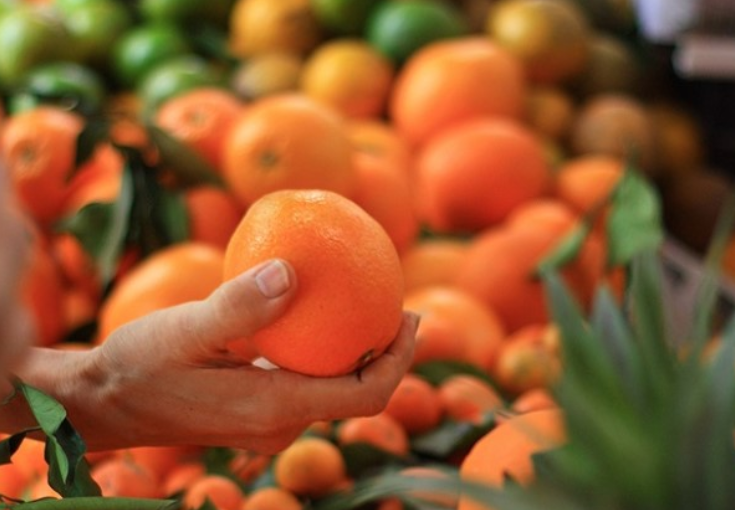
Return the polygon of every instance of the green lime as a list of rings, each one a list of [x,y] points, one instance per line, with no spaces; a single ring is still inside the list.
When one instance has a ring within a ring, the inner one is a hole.
[[[233,0],[140,0],[138,6],[141,16],[145,19],[159,22],[163,21],[177,23],[177,24],[201,21],[219,23],[223,23],[227,20],[229,12],[232,6]]]
[[[81,62],[88,62],[94,65],[101,64],[109,59],[110,49],[113,45],[133,24],[132,16],[124,4],[113,0],[98,0],[94,2],[88,1],[71,6],[63,12],[66,26],[72,37],[73,44],[74,58]]]
[[[161,64],[149,72],[142,80],[137,89],[137,94],[143,102],[143,112],[145,117],[150,117],[164,101],[191,89],[208,86],[224,86],[225,80],[222,71],[200,56],[189,54],[173,58]]]
[[[6,86],[12,86],[18,83],[32,68],[41,63],[65,57],[65,53],[69,47],[70,37],[54,10],[20,6],[0,17],[0,82]]]
[[[405,0],[403,1],[389,1],[379,6],[369,18],[366,37],[369,43],[397,64],[402,64],[417,50],[426,45],[437,40],[458,37],[468,32],[467,24],[461,12],[447,3],[436,0]]]
[[[319,24],[332,34],[339,35],[362,35],[364,31],[368,19],[371,13],[383,0],[311,0],[312,8]]]
[[[105,101],[106,93],[105,85],[100,75],[88,67],[75,62],[53,62],[35,67],[28,73],[20,86],[18,91],[9,98],[9,111],[13,113],[34,107],[40,104],[57,104],[79,112],[83,114],[92,114],[100,112]]]
[[[182,30],[173,24],[156,23],[141,25],[127,32],[114,46],[112,52],[112,65],[113,75],[123,87],[135,87],[148,72],[163,62],[177,56],[183,55],[190,52],[190,47]]]

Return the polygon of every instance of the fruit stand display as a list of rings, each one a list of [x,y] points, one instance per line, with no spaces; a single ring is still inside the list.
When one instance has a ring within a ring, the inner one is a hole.
[[[229,353],[319,377],[350,373],[383,353],[404,309],[421,314],[413,363],[382,411],[374,415],[315,423],[285,449],[271,456],[223,446],[150,446],[89,453],[57,401],[27,385],[22,388],[48,440],[31,440],[21,431],[8,431],[0,443],[0,508],[247,510],[443,508],[478,509],[732,509],[735,505],[735,345],[730,315],[735,305],[735,235],[727,161],[713,156],[700,113],[687,101],[669,58],[642,32],[634,0],[1,0],[0,5],[0,88],[4,97],[0,141],[3,163],[34,238],[21,295],[35,322],[38,346],[56,349],[87,349],[102,344],[117,327],[162,308],[206,298],[224,281],[269,256],[293,257],[308,289],[322,278],[329,292],[304,294],[299,315],[254,338],[239,339]],[[309,331],[301,345],[287,342],[297,331]],[[330,342],[346,344],[330,353]]]

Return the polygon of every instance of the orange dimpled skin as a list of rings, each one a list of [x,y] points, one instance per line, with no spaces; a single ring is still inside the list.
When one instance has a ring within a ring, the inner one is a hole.
[[[354,202],[336,193],[322,190],[281,190],[264,196],[251,205],[232,237],[226,251],[224,277],[230,279],[265,260],[276,257],[284,259],[291,263],[297,276],[297,295],[283,316],[248,339],[259,354],[280,367],[313,376],[334,376],[349,373],[383,352],[397,334],[402,318],[403,279],[399,257],[392,242],[383,228]]]

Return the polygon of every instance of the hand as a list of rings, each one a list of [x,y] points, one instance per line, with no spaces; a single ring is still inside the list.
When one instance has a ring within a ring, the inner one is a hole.
[[[84,384],[79,388],[66,390],[60,399],[67,407],[70,419],[92,450],[126,447],[136,445],[163,445],[186,444],[239,447],[263,453],[273,453],[284,448],[315,421],[376,414],[382,410],[412,361],[417,317],[407,313],[395,340],[386,352],[356,374],[332,378],[314,378],[279,369],[267,370],[236,359],[225,348],[231,340],[251,333],[273,321],[284,312],[296,289],[294,269],[281,260],[273,265],[261,265],[220,286],[208,299],[166,309],[132,322],[116,330],[102,345],[87,353],[63,353],[77,358],[71,369]]]

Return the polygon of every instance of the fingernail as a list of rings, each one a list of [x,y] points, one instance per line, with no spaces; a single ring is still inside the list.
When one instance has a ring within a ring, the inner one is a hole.
[[[415,312],[409,311],[407,313],[411,321],[413,328],[414,334],[417,330],[421,320],[421,316]]]
[[[268,298],[275,298],[285,293],[290,288],[290,277],[289,272],[282,260],[274,259],[261,268],[255,275],[255,281],[261,293]]]

